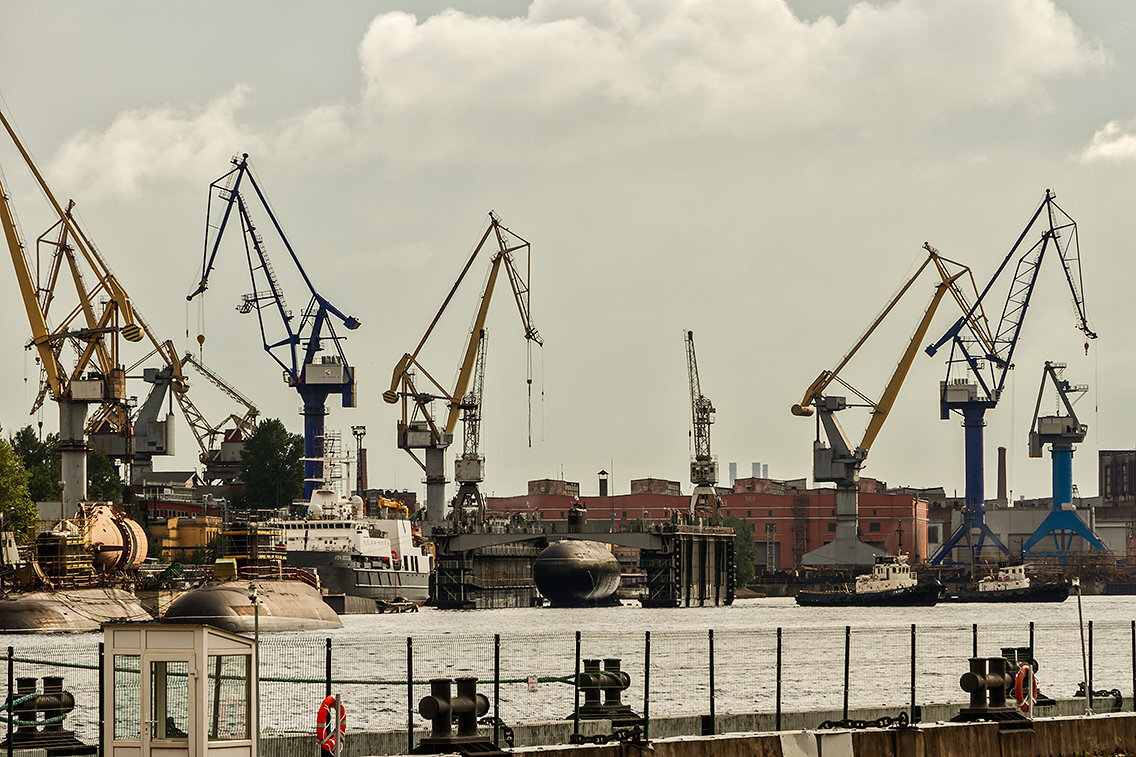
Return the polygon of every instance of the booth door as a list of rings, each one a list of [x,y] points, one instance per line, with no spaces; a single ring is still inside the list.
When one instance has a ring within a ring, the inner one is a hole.
[[[185,659],[164,659],[145,654],[143,659],[145,667],[142,678],[142,754],[154,757],[188,757],[190,753],[190,716],[193,706],[193,690],[190,679],[190,662]]]

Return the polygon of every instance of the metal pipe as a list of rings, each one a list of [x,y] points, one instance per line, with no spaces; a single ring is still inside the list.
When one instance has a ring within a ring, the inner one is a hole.
[[[1035,646],[1035,625],[1034,621],[1029,621],[1029,647],[1030,659],[1031,661],[1036,659],[1034,654]]]
[[[412,637],[408,636],[407,641],[407,748],[407,754],[412,752],[414,747],[413,718],[414,714],[413,671],[413,654]]]
[[[1093,700],[1093,645],[1093,620],[1088,621],[1088,652],[1087,675],[1087,679],[1086,683],[1088,696],[1088,706],[1092,710]]]
[[[105,642],[99,642],[98,649],[98,673],[99,677],[98,688],[99,706],[98,704],[99,716],[98,749],[98,756],[103,757],[105,750],[104,730],[105,716],[105,704],[104,700],[105,694],[104,669],[105,649]]]
[[[709,689],[710,699],[709,703],[710,717],[710,724],[709,735],[714,735],[716,731],[715,682],[714,675],[715,663],[714,633],[713,629],[708,629],[709,657]]]
[[[1132,670],[1133,692],[1133,708],[1136,712],[1136,619],[1131,622],[1131,654]]]
[[[332,641],[331,637],[326,637],[325,650],[325,696],[331,696],[332,682]]]
[[[850,647],[851,627],[846,625],[845,630],[844,659],[844,676],[843,699],[843,719],[848,719],[849,701],[850,658]]]
[[[9,646],[7,650],[7,685],[8,697],[7,701],[10,703],[15,700],[14,685],[14,646]],[[13,735],[13,722],[15,719],[15,714],[9,705],[7,723],[7,757],[13,757],[14,746]]]
[[[972,626],[972,657],[977,658],[978,656],[978,624],[974,623]]]

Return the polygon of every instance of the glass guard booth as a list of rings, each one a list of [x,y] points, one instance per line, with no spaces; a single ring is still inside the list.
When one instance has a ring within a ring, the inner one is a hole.
[[[104,741],[110,757],[257,757],[255,694],[256,690],[254,640],[206,625],[147,623],[104,624]]]

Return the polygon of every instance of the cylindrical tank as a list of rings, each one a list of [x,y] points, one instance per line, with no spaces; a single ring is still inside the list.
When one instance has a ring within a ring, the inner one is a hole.
[[[562,607],[592,606],[617,603],[618,599],[614,595],[620,584],[621,571],[617,560],[604,544],[591,541],[565,539],[550,545],[538,556],[533,566],[533,576],[538,590],[553,606]]]
[[[80,515],[85,521],[84,530],[93,553],[94,564],[108,570],[130,570],[136,568],[144,562],[148,547],[145,533],[140,525],[116,510],[109,504],[85,505]]]

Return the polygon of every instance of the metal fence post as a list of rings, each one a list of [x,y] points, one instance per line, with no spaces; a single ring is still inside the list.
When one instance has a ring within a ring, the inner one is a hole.
[[[14,699],[14,646],[9,646],[7,650],[7,702],[11,703]],[[7,756],[12,757],[14,752],[13,735],[13,721],[16,717],[14,712],[9,703],[7,722]]]
[[[406,666],[407,676],[407,753],[412,752],[414,747],[414,735],[413,731],[414,727],[413,717],[414,713],[413,692],[413,652],[412,637],[408,636],[406,640],[407,650]]]
[[[843,719],[848,720],[849,698],[850,660],[850,643],[851,631],[850,626],[845,625],[845,632],[844,657],[844,675],[843,698]]]
[[[1030,659],[1035,660],[1034,652],[1035,648],[1035,625],[1034,621],[1029,621],[1029,643]]]
[[[500,697],[500,633],[494,634],[494,708],[493,731],[493,740],[494,744],[499,743],[500,729],[499,725],[500,721],[499,713]]]
[[[714,633],[713,629],[708,629],[709,657],[709,692],[710,696],[709,707],[710,712],[709,735],[714,735],[716,731],[715,687],[715,660]]]
[[[573,733],[579,735],[580,718],[579,714],[580,704],[580,682],[581,660],[581,633],[578,629],[575,634],[575,673],[573,681],[574,691]]]
[[[650,630],[645,631],[644,677],[644,695],[643,718],[643,737],[646,741],[649,736],[650,714],[649,716],[650,704],[650,667],[651,647]]]
[[[978,655],[978,624],[974,623],[972,626],[972,657],[977,659]]]
[[[911,723],[917,722],[916,713],[916,626],[913,622],[911,625],[910,647],[911,651],[910,662],[910,707],[909,718]]]
[[[326,637],[325,652],[325,697],[331,695],[332,691],[332,641],[331,637]]]
[[[105,642],[100,642],[98,646],[98,692],[99,702],[98,706],[99,716],[98,749],[98,753],[99,757],[103,757],[105,750],[105,742],[104,738],[105,726],[105,691],[104,678]]]
[[[782,718],[782,627],[776,628],[776,638],[777,642],[776,651],[776,691],[775,714],[775,730],[780,731]]]
[[[1093,704],[1093,694],[1092,690],[1093,676],[1093,620],[1088,621],[1088,657],[1087,678],[1086,685],[1088,697],[1088,706],[1091,711]]]
[[[1136,619],[1131,622],[1131,654],[1132,670],[1133,692],[1133,710],[1136,711]]]

